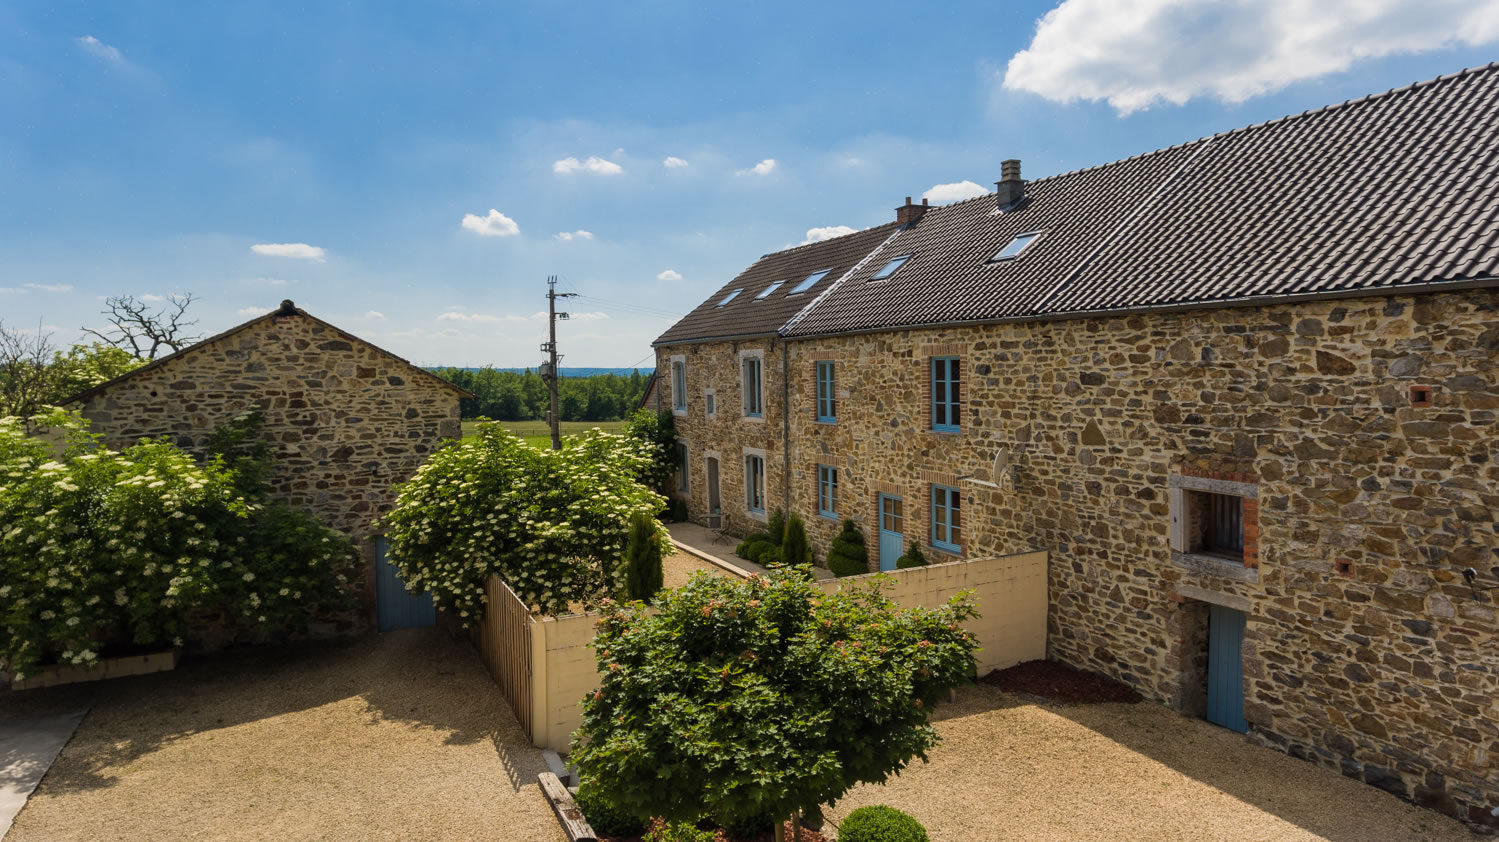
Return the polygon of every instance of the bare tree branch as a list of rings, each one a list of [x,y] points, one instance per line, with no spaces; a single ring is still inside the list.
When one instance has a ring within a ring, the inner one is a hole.
[[[44,332],[39,325],[35,335],[5,327],[0,319],[0,416],[16,415],[26,419],[40,411],[48,395],[51,378],[49,366],[54,353],[50,334]]]
[[[197,324],[197,320],[186,320],[185,315],[188,306],[198,299],[191,293],[169,295],[167,305],[153,312],[147,302],[139,301],[132,296],[118,296],[108,298],[103,312],[113,328],[103,331],[83,327],[84,333],[94,336],[108,344],[127,350],[140,359],[155,360],[164,347],[175,353],[200,338],[199,334],[187,334],[187,328]]]

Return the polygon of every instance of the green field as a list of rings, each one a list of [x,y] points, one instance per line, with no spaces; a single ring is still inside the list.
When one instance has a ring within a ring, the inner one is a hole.
[[[506,421],[498,422],[507,429],[521,436],[530,444],[538,446],[550,446],[549,428],[545,421],[534,421]],[[627,422],[623,421],[600,421],[596,422],[574,421],[563,421],[560,425],[560,433],[565,436],[598,427],[607,432],[623,432]],[[480,422],[464,420],[462,424],[464,438],[472,435]]]

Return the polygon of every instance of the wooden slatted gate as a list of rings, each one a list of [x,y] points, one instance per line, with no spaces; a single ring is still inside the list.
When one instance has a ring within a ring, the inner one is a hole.
[[[531,645],[532,616],[528,608],[498,576],[489,576],[487,586],[488,607],[482,623],[475,627],[471,636],[488,670],[498,685],[527,736],[534,737],[533,720]]]

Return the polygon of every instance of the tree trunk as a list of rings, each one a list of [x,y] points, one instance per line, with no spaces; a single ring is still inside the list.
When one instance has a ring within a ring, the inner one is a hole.
[[[777,820],[775,824],[773,832],[773,842],[785,842],[785,838],[784,821]]]
[[[791,842],[800,842],[801,832],[801,812],[798,810],[792,814],[791,820],[792,836]]]

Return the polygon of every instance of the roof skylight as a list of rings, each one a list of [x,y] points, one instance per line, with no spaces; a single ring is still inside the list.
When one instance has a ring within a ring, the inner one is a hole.
[[[773,283],[768,286],[761,292],[755,296],[755,300],[761,300],[766,298],[769,296],[785,283],[784,279]]]
[[[1034,241],[1040,236],[1042,232],[1037,231],[1017,235],[1003,248],[991,258],[990,262],[1009,260],[1018,256]]]
[[[823,270],[813,273],[799,283],[787,294],[795,294],[805,292],[829,274],[831,270]]]
[[[742,288],[735,289],[726,296],[718,303],[717,307],[722,307],[726,305],[736,298],[743,290]]]
[[[897,272],[913,255],[907,254],[892,259],[882,268],[869,279],[875,281],[887,279]]]

